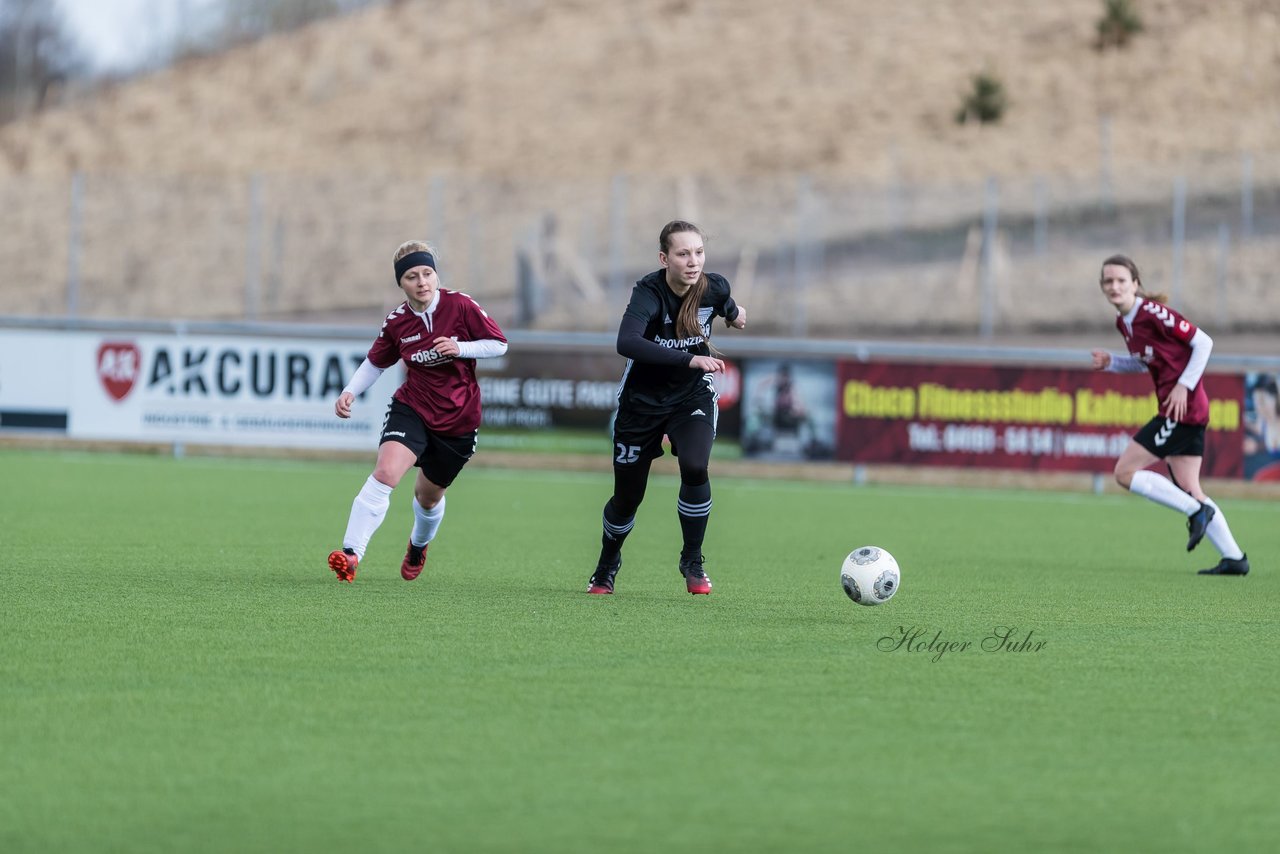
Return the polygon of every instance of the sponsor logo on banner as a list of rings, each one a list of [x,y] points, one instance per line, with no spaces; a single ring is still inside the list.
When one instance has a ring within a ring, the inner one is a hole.
[[[104,389],[113,400],[122,401],[132,390],[141,370],[141,351],[135,342],[105,341],[99,347],[97,353],[97,373]]]
[[[1160,411],[1149,377],[1077,370],[994,366],[886,364],[843,361],[839,363],[840,415],[837,431],[837,458],[848,462],[1108,472],[1132,440],[1132,435]],[[1240,477],[1242,469],[1241,379],[1237,376],[1212,375],[1205,381],[1210,390],[1208,434],[1202,472],[1211,477]],[[1156,439],[1163,443],[1174,426],[1171,421]]]
[[[359,396],[362,405],[353,417],[341,420],[332,412],[332,401],[341,392],[346,378],[365,359],[363,348],[322,338],[280,338],[233,335],[167,335],[139,334],[131,337],[81,336],[84,346],[74,349],[76,366],[72,389],[80,394],[68,420],[68,432],[77,438],[128,439],[322,447],[364,447],[375,442],[380,430],[380,417],[401,372],[396,371]]]
[[[725,370],[712,375],[712,382],[717,394],[719,406],[723,409],[732,408],[738,401],[741,395],[741,375],[736,365],[727,360],[723,360],[725,365]]]
[[[104,389],[114,401],[123,401],[137,385],[149,399],[165,398],[195,400],[205,398],[307,401],[326,401],[342,391],[347,374],[362,362],[364,357],[359,351],[343,353],[335,349],[317,353],[313,348],[238,343],[222,343],[182,346],[162,343],[143,352],[136,342],[103,341],[97,350],[97,373]]]

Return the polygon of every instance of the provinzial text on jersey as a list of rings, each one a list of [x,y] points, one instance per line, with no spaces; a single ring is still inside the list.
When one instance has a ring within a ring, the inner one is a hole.
[[[682,339],[666,339],[659,337],[655,337],[653,341],[663,347],[674,349],[682,349],[699,345],[705,340],[704,336],[695,336]]]

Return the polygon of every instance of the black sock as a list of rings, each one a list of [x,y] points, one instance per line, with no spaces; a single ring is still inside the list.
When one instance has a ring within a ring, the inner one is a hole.
[[[633,527],[635,518],[634,514],[625,517],[618,513],[614,506],[612,499],[605,505],[603,513],[603,526],[602,537],[601,562],[610,561],[618,555],[627,536]]]
[[[684,540],[682,552],[682,558],[694,557],[700,554],[712,504],[710,483],[708,481],[698,485],[681,484],[677,507]]]

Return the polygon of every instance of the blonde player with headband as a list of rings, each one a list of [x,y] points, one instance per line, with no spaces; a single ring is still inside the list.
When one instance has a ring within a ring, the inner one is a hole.
[[[419,468],[414,487],[414,521],[400,575],[407,581],[415,580],[424,568],[427,549],[437,532],[446,510],[445,492],[475,451],[481,418],[481,397],[474,364],[477,359],[501,356],[507,352],[507,340],[498,325],[470,295],[441,287],[436,251],[428,244],[412,240],[401,245],[394,255],[395,278],[407,299],[387,316],[368,354],[334,404],[338,418],[350,418],[355,397],[371,387],[384,370],[403,360],[407,378],[394,394],[385,419],[375,468],[353,501],[341,548],[330,553],[327,563],[340,580],[352,583],[371,537],[386,516],[392,491],[411,467]]]

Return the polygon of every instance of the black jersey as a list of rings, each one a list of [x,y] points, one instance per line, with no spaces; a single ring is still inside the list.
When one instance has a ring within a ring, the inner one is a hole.
[[[619,389],[619,405],[625,407],[666,410],[679,405],[696,394],[712,392],[711,375],[688,367],[693,357],[712,355],[707,342],[714,317],[721,316],[731,321],[738,316],[738,309],[731,296],[729,282],[719,274],[705,273],[708,283],[699,307],[698,320],[703,334],[687,338],[678,338],[676,322],[682,300],[667,286],[665,269],[647,275],[636,283],[619,329],[618,352],[629,359]]]

